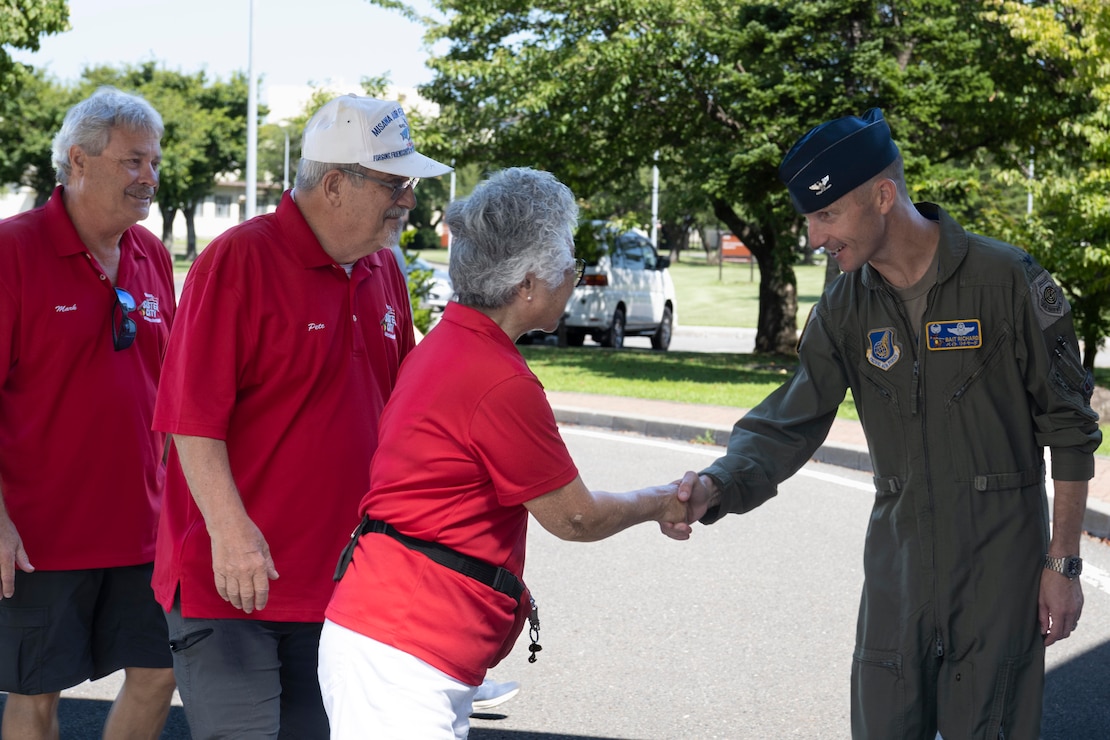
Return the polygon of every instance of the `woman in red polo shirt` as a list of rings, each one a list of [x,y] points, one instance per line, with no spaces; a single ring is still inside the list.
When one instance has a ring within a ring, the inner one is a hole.
[[[687,508],[672,485],[616,494],[588,491],[567,451],[541,385],[515,346],[515,340],[532,329],[554,330],[583,269],[572,253],[577,210],[571,191],[548,173],[524,168],[502,170],[478,186],[470,197],[452,202],[444,218],[453,235],[450,274],[457,295],[436,327],[409,356],[381,419],[379,445],[371,468],[371,488],[360,504],[364,520],[336,573],[339,582],[328,608],[320,648],[319,674],[333,738],[380,737],[465,738],[473,694],[486,672],[509,652],[531,610],[531,599],[522,581],[529,512],[547,530],[565,540],[595,541],[645,521],[687,522]]]

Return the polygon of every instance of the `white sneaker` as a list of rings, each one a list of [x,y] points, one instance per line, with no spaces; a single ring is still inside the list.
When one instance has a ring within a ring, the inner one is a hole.
[[[478,688],[474,696],[472,706],[472,712],[483,712],[508,701],[520,692],[520,685],[517,681],[497,682],[486,678]]]

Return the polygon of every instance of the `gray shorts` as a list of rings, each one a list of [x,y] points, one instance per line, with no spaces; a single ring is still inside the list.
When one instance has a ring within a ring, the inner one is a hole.
[[[0,690],[28,695],[57,692],[88,680],[98,679],[124,668],[170,668],[172,663],[164,612],[155,600],[151,586],[152,564],[123,567],[66,571],[16,572],[14,597],[0,600]]]
[[[294,740],[327,740],[330,734],[328,720],[322,701],[317,671],[321,623],[277,622],[252,619],[217,619],[183,618],[179,599],[171,612],[167,613],[175,676],[193,740],[230,737],[279,738]]]

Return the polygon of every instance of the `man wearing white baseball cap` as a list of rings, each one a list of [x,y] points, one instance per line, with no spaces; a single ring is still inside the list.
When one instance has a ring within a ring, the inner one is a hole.
[[[193,738],[240,737],[327,738],[329,731],[317,680],[317,650],[336,559],[358,520],[358,503],[368,487],[369,462],[377,444],[378,418],[396,380],[400,362],[415,344],[406,280],[389,248],[396,241],[420,178],[440,176],[452,169],[417,152],[403,109],[395,102],[347,95],[324,104],[307,125],[295,187],[284,194],[275,213],[258,216],[223,233],[201,253],[186,280],[174,333],[169,341],[153,426],[174,435],[152,585],[167,615],[176,676]]]

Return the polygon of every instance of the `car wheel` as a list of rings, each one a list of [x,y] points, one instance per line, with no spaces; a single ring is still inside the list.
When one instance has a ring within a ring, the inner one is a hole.
[[[602,345],[611,348],[622,348],[625,334],[625,315],[623,307],[618,307],[614,313],[612,324],[608,331],[604,334]]]
[[[665,306],[661,321],[656,331],[651,337],[651,345],[653,349],[664,351],[668,349],[671,341],[673,328],[673,314],[670,306]]]

